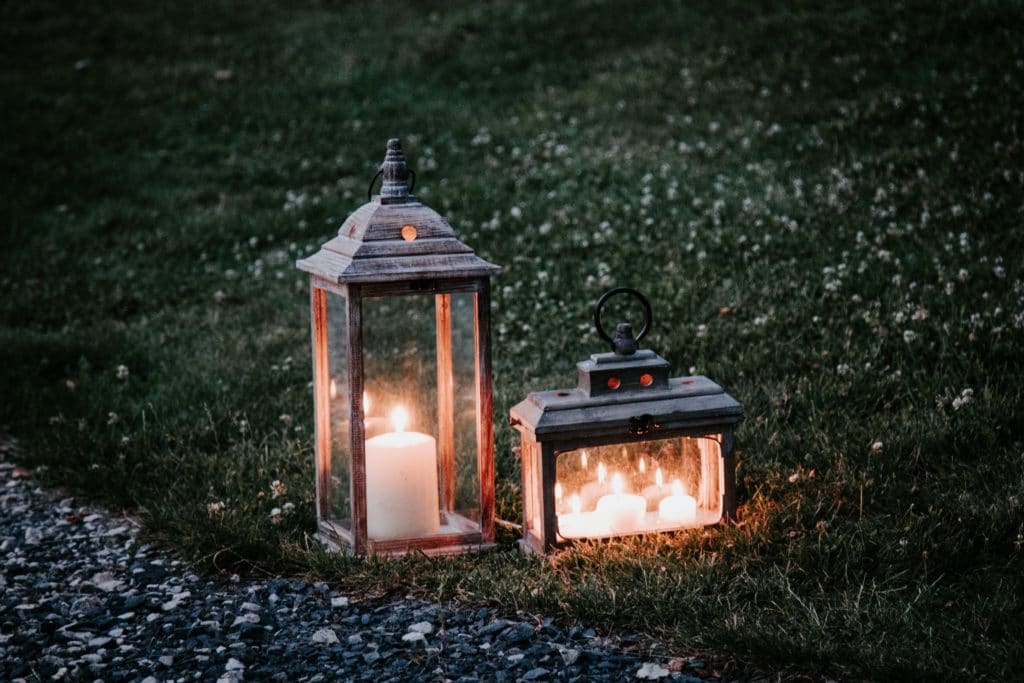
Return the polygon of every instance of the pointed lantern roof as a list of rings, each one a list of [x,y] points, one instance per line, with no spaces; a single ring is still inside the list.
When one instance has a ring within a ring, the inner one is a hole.
[[[387,153],[378,173],[383,177],[381,192],[349,216],[342,225],[336,237],[325,243],[317,253],[296,263],[299,269],[341,284],[387,282],[423,279],[491,276],[500,272],[502,268],[475,255],[472,249],[457,238],[453,229],[441,215],[411,195],[408,181],[410,175],[399,139],[390,139],[387,144]]]

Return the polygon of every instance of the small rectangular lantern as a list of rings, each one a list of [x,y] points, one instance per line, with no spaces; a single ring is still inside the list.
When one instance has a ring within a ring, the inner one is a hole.
[[[598,334],[612,346],[612,352],[596,354],[577,364],[579,383],[576,389],[535,392],[511,409],[510,423],[521,433],[522,482],[524,517],[522,548],[540,554],[572,541],[694,528],[735,518],[735,429],[743,418],[742,406],[713,382],[702,376],[671,378],[669,363],[651,350],[637,350],[637,343],[651,326],[651,310],[648,301],[636,290],[617,287],[600,298],[594,316]],[[641,300],[646,322],[635,340],[629,323],[619,323],[615,338],[609,337],[600,325],[601,308],[612,294],[627,293]]]
[[[490,276],[501,271],[458,240],[448,222],[411,195],[410,174],[398,139],[391,139],[379,175],[383,176],[381,191],[345,220],[338,234],[313,255],[296,263],[310,274],[315,421],[315,470],[319,538],[330,546],[360,554],[401,554],[412,551],[445,554],[484,549],[494,546],[494,460],[490,342]]]

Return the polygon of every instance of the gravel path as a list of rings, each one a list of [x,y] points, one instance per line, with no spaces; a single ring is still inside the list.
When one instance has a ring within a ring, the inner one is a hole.
[[[198,576],[171,554],[139,542],[133,522],[36,487],[28,472],[0,460],[0,680],[131,681],[393,681],[618,681],[648,678],[695,683],[711,680],[702,662],[686,658],[654,658],[629,639],[608,640],[585,628],[562,629],[547,620],[501,618],[495,610],[429,603],[413,598],[374,602],[334,591],[326,584],[291,579],[245,580]]]

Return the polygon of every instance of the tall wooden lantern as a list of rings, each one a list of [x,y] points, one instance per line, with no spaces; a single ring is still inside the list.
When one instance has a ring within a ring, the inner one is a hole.
[[[524,513],[524,550],[541,553],[577,539],[600,538],[684,529],[714,524],[735,515],[734,430],[743,418],[742,406],[718,385],[703,376],[670,378],[670,364],[651,350],[638,349],[638,344],[651,325],[651,305],[638,291],[619,287],[601,296],[593,316],[599,336],[611,345],[611,352],[596,354],[577,364],[579,380],[577,388],[536,392],[512,408],[510,422],[521,434],[522,482]],[[634,295],[644,307],[645,325],[634,338],[631,324],[619,323],[614,339],[601,326],[601,309],[610,296],[622,293]]]
[[[359,554],[400,554],[412,551],[443,554],[483,549],[494,546],[494,460],[490,339],[490,277],[501,269],[475,255],[471,248],[459,241],[449,223],[411,194],[410,175],[399,140],[391,139],[378,175],[383,177],[381,191],[345,220],[338,234],[313,255],[296,263],[311,276],[312,339],[315,407],[315,464],[319,537],[329,545]]]

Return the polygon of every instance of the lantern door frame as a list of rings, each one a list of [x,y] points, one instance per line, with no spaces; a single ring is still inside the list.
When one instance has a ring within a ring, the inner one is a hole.
[[[314,380],[316,499],[319,538],[335,549],[347,549],[356,554],[399,555],[415,551],[436,555],[484,550],[495,547],[495,479],[490,328],[490,280],[488,276],[434,278],[421,280],[339,283],[315,274],[311,278],[311,314]],[[367,299],[421,295],[434,294],[437,365],[439,510],[459,531],[420,537],[373,540],[367,532],[366,466],[363,394],[363,303]],[[473,294],[473,313],[477,464],[480,522],[476,523],[455,512],[454,411],[451,305],[451,294]],[[348,397],[351,531],[336,522],[332,513],[332,438],[327,298],[328,294],[340,295],[345,302]]]

